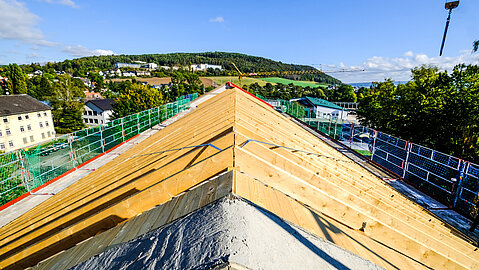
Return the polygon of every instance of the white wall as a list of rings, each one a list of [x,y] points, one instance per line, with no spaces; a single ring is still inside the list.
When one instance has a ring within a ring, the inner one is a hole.
[[[347,119],[348,115],[348,112],[344,110],[344,111],[327,107],[317,106],[315,109],[317,117],[323,118],[340,119],[344,120]]]
[[[0,151],[11,151],[16,149],[30,147],[49,140],[55,138],[55,133],[51,110],[36,112],[17,114],[4,117],[0,117]]]
[[[85,105],[84,108],[85,110],[82,116],[83,122],[88,126],[94,126],[104,124],[110,121],[111,115],[112,117],[113,112],[112,110],[102,111],[94,106],[90,107],[89,107]]]

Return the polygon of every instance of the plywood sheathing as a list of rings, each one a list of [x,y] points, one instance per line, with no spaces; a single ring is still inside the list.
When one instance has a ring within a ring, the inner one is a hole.
[[[408,200],[371,173],[260,101],[238,89],[230,89],[203,103],[195,110],[119,157],[0,230],[0,267],[26,267],[68,248],[162,203],[221,172],[233,170],[236,176],[233,192],[269,210],[275,214],[386,268],[478,268],[479,260],[475,247],[456,236],[437,219],[426,212],[419,206]],[[168,152],[163,151],[210,142],[224,151],[219,151],[212,147],[190,148]],[[249,139],[300,150],[296,151],[252,141],[245,144]],[[146,221],[138,219],[138,224]]]

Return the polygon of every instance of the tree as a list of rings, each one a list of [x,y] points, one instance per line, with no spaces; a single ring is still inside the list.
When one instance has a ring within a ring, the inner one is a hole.
[[[96,84],[96,88],[100,89],[104,88],[104,77],[99,74],[95,72],[89,72],[88,79],[90,79],[90,81],[95,83]]]
[[[54,94],[53,86],[51,82],[46,76],[42,76],[40,79],[39,85],[36,87],[36,91],[35,91],[37,96],[36,98],[40,100],[46,100],[51,99]]]
[[[49,98],[50,103],[53,108],[52,113],[55,124],[55,127],[58,133],[67,133],[84,128],[85,126],[82,119],[83,103],[80,99],[84,97],[84,86],[82,81],[71,77],[68,75],[60,75],[57,82],[53,86],[54,95]]]
[[[6,75],[9,79],[7,83],[7,87],[10,94],[25,94],[28,92],[27,87],[25,75],[22,69],[16,64],[10,64],[5,68],[6,72]]]
[[[355,102],[357,101],[357,97],[352,86],[346,84],[342,84],[337,88],[332,91],[330,96],[327,98],[332,101],[349,102]]]
[[[465,159],[475,162],[479,162],[479,106],[479,66],[462,64],[455,67],[453,73],[441,72],[436,67],[424,66],[412,70],[412,81],[396,86],[390,79],[380,83],[373,83],[369,93],[364,92],[365,97],[361,99],[357,113],[361,124],[371,127],[383,132]]]
[[[161,106],[164,102],[162,94],[159,90],[146,86],[139,84],[132,84],[129,88],[125,89],[125,91],[115,100],[113,117],[118,118],[149,109],[155,107]]]

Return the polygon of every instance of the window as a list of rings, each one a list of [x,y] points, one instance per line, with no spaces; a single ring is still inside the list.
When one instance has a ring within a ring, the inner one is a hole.
[[[89,122],[92,123],[93,123],[93,119],[89,119]]]
[[[48,128],[49,124],[48,121],[45,121],[45,124]]]
[[[0,150],[6,149],[5,148],[5,147],[4,143],[0,143]]]
[[[20,114],[18,117],[19,122],[20,121],[22,120],[22,116]]]
[[[11,135],[11,133],[10,129],[6,129],[6,133],[7,137],[9,135]]]
[[[25,119],[29,119],[29,115],[27,113],[25,116]]]
[[[2,131],[0,129],[0,137],[4,136],[3,135]]]
[[[23,143],[26,144],[28,143],[27,138],[28,137],[24,137],[23,139]]]
[[[47,133],[48,138],[49,137],[51,136],[51,132],[49,130]]]
[[[47,112],[44,112],[43,115],[46,116],[47,116]]]
[[[3,120],[4,123],[8,123],[8,118],[6,117],[4,117]]]
[[[97,125],[98,123],[98,119],[94,119],[94,121]]]
[[[13,141],[10,141],[8,142],[10,147],[14,147]]]
[[[42,133],[42,139],[45,139],[45,133]]]
[[[25,130],[24,126],[20,126],[20,131],[22,132],[26,131]]]
[[[27,130],[30,130],[28,131],[32,130],[31,125],[29,123],[27,126]]]
[[[96,116],[98,115],[97,111],[93,111],[93,115]]]
[[[30,136],[30,142],[34,142],[34,136],[32,136],[34,135]]]
[[[41,117],[41,113],[39,111],[37,114],[37,117],[41,118],[39,117]]]
[[[43,128],[43,124],[44,123],[40,122],[39,123],[40,128]]]
[[[88,115],[93,115],[93,112],[92,111],[88,111]]]

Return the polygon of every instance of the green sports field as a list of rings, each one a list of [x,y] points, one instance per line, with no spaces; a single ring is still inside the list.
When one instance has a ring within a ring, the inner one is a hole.
[[[294,85],[305,87],[309,87],[307,86],[314,88],[321,86],[328,86],[314,82],[297,81],[293,80],[285,79],[283,78],[273,77],[271,78],[261,78],[261,80],[272,83],[279,83],[287,85],[293,83],[293,85]]]

